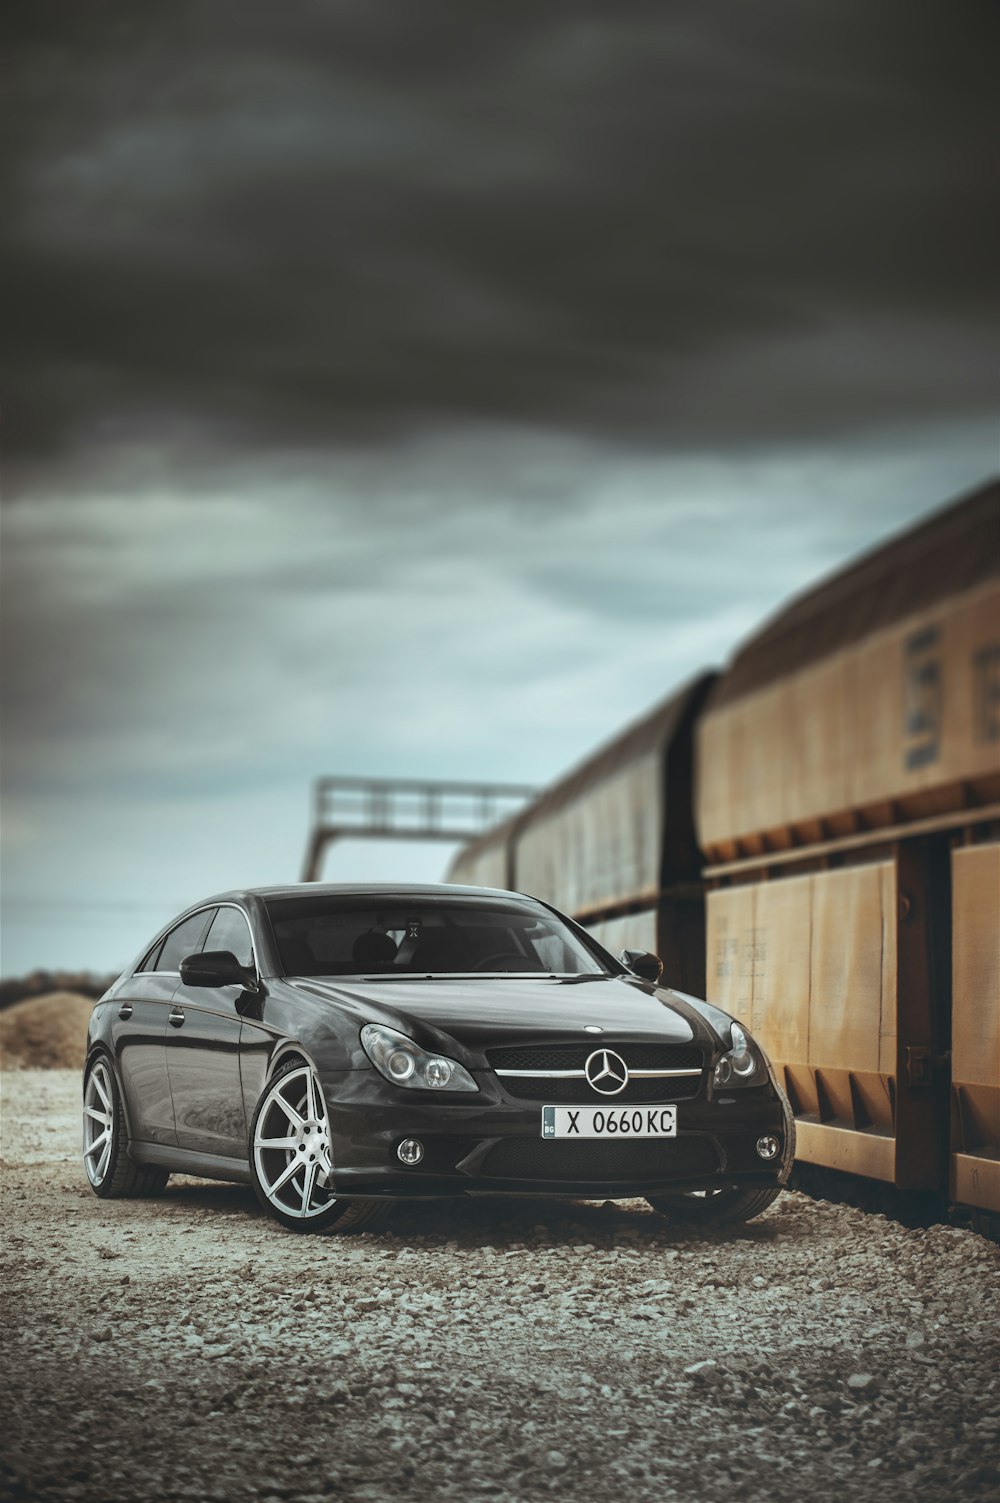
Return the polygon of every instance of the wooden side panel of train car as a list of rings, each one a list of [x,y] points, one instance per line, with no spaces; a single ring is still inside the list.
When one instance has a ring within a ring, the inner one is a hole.
[[[897,862],[892,860],[718,889],[707,896],[708,999],[745,1021],[769,1053],[796,1113],[799,1156],[810,1161],[896,1183],[933,1183],[934,1165],[914,1165],[897,1146],[898,1057],[900,1049],[898,883]]]
[[[662,955],[666,979],[682,990],[701,994],[704,986],[704,905],[699,881],[700,857],[694,836],[692,787],[693,725],[715,676],[706,673],[674,694],[552,787],[523,818],[513,847],[517,889],[544,899],[587,926],[615,955],[625,948],[646,949]]]
[[[616,957],[624,948],[659,953],[658,913],[655,908],[589,925],[588,929],[600,943]]]
[[[653,747],[633,762],[580,789],[579,795],[547,813],[543,807],[521,834],[517,848],[517,879],[520,889],[549,901],[563,911],[576,915],[626,901],[655,903],[660,887],[662,836],[664,822],[662,748]]]
[[[704,902],[699,899],[668,899],[653,908],[587,924],[587,928],[602,945],[617,957],[623,949],[642,950],[658,954],[664,963],[662,984],[696,995],[704,995]]]
[[[1000,1049],[997,990],[1000,901],[996,832],[1000,809],[1000,487],[991,484],[792,602],[745,645],[716,687],[698,729],[698,831],[709,879],[707,957],[709,996],[745,1017],[779,1065],[799,1122],[798,1153],[804,1159],[916,1188],[945,1189],[969,1204],[1000,1208]]]
[[[445,878],[448,883],[508,890],[514,888],[514,852],[517,832],[530,814],[530,808],[520,811],[461,848],[454,857]]]
[[[445,880],[453,884],[508,889],[510,885],[507,841],[504,837],[488,841],[480,840],[458,852],[449,869]]]
[[[997,735],[1000,670],[1000,580],[994,579],[891,626],[706,714],[699,728],[699,835],[709,860],[724,861],[849,834],[857,830],[947,813],[969,801],[983,805],[1000,800],[1000,744]]]
[[[951,1193],[955,1200],[1000,1213],[1000,842],[955,848],[952,858],[953,945],[952,956],[952,1128]]]

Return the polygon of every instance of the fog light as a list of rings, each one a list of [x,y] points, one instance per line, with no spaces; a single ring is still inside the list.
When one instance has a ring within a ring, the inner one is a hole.
[[[409,1138],[402,1141],[397,1148],[397,1156],[403,1164],[411,1166],[418,1164],[422,1160],[424,1153],[423,1145],[418,1140]]]
[[[756,1151],[759,1157],[766,1161],[771,1161],[777,1156],[780,1150],[780,1141],[775,1135],[765,1135],[758,1139],[756,1145]]]

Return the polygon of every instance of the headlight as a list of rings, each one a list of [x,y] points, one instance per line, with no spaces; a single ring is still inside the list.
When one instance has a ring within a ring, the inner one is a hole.
[[[768,1077],[766,1060],[762,1052],[738,1023],[732,1023],[731,1028],[731,1049],[720,1058],[715,1068],[714,1080],[715,1086],[726,1087],[757,1085],[765,1083]]]
[[[428,1053],[403,1034],[382,1025],[369,1024],[361,1029],[361,1039],[364,1049],[380,1073],[393,1084],[409,1088],[449,1091],[478,1091],[478,1087],[468,1071],[459,1063],[446,1057]]]

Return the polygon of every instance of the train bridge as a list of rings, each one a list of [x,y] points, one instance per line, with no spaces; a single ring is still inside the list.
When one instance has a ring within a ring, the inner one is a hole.
[[[313,821],[304,863],[303,881],[317,881],[327,846],[342,838],[375,838],[468,843],[535,798],[537,789],[523,784],[328,776],[317,780],[314,790]]]

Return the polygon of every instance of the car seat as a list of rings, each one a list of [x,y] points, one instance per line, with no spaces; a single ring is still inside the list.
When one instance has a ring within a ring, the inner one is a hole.
[[[395,960],[397,953],[397,945],[390,935],[376,930],[369,930],[358,937],[354,942],[352,949],[352,959],[361,966],[390,967]]]
[[[305,940],[299,937],[289,936],[280,940],[280,948],[286,974],[308,976],[315,974],[317,964],[315,954]]]

